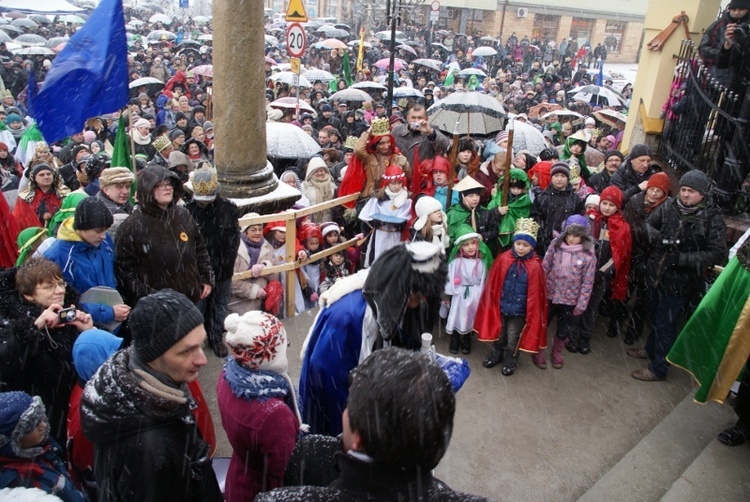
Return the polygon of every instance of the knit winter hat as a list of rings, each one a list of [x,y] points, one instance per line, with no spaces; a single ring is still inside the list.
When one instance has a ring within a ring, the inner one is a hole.
[[[324,238],[331,232],[336,232],[340,233],[341,229],[337,223],[333,222],[326,222],[321,224],[321,233]]]
[[[135,179],[135,177],[129,169],[125,167],[110,167],[102,171],[99,178],[100,187],[104,188],[111,185],[125,183],[132,183]]]
[[[584,237],[588,234],[588,222],[587,218],[581,215],[576,214],[568,217],[565,221],[563,225],[563,235],[568,234]]]
[[[518,240],[522,240],[528,243],[533,247],[536,247],[537,243],[537,237],[539,226],[532,218],[518,218],[515,224],[515,228],[512,240],[515,242]]]
[[[73,227],[76,230],[106,229],[112,226],[114,220],[112,214],[104,203],[98,197],[87,197],[76,205]]]
[[[592,194],[588,195],[585,201],[585,206],[593,205],[597,207],[598,207],[601,200],[600,196],[597,194]]]
[[[609,186],[603,190],[601,194],[601,201],[608,201],[615,205],[618,209],[622,209],[623,199],[623,195],[622,191],[618,188],[614,186]]]
[[[679,185],[692,188],[705,196],[709,193],[713,183],[707,175],[701,171],[694,169],[686,173],[680,178]]]
[[[331,112],[332,110],[331,106],[327,104],[325,104],[321,106],[321,113],[324,112]]]
[[[205,121],[203,124],[203,128],[205,132],[207,132],[211,130],[214,130],[214,123],[210,121]]]
[[[203,202],[211,202],[215,200],[219,190],[219,184],[216,170],[212,168],[202,168],[194,171],[192,181],[193,197],[196,201]]]
[[[443,205],[436,199],[429,196],[422,196],[417,201],[415,205],[415,213],[417,217],[416,221],[413,224],[413,228],[417,231],[421,231],[427,223],[429,219],[429,215],[437,211],[443,211]],[[443,212],[443,222],[447,222],[447,218]]]
[[[384,174],[381,178],[381,188],[386,188],[390,183],[401,180],[403,184],[406,182],[406,176],[403,170],[400,166],[391,164],[386,169]]]
[[[670,192],[671,185],[669,177],[666,173],[659,172],[652,175],[649,179],[647,183],[647,188],[655,187],[661,189],[667,196]]]
[[[20,440],[25,436],[36,429],[42,421],[47,422],[46,411],[40,397],[36,396],[33,397],[23,391],[0,392],[0,452],[10,445],[13,453],[18,457],[31,458],[42,454],[45,449],[37,445],[26,449],[21,448]],[[44,439],[46,441],[49,428],[48,426]]]
[[[553,164],[550,171],[550,178],[556,174],[564,174],[570,180],[570,168],[567,162],[563,161],[558,161]]]
[[[287,334],[281,322],[275,317],[263,311],[254,310],[245,312],[242,316],[235,313],[228,316],[225,321],[226,337],[226,343],[235,360],[243,366],[250,369],[268,371],[280,374],[286,374],[288,369],[287,350]]]
[[[595,125],[596,123],[595,119],[592,117],[586,117],[585,121],[584,122],[585,125]]]
[[[12,113],[11,113],[7,115],[6,119],[6,123],[9,127],[11,123],[16,122],[23,122],[23,120],[19,115]]]
[[[727,7],[727,9],[750,9],[750,0],[732,0]]]
[[[622,161],[624,158],[623,154],[617,150],[610,150],[605,153],[604,158],[604,162],[606,163],[612,156],[616,156],[617,157]]]
[[[142,128],[140,127],[151,129],[152,127],[150,121],[146,119],[142,118],[136,121],[133,127],[136,128]]]
[[[197,327],[203,324],[204,320],[202,315],[198,309],[186,296],[171,289],[167,288],[140,299],[132,311],[129,319],[135,351],[140,360],[145,363],[151,362],[162,355],[180,340]]]
[[[155,149],[159,152],[161,152],[172,144],[169,138],[168,139],[165,135],[161,135],[154,140],[152,144]]]
[[[169,138],[172,142],[181,136],[183,136],[184,138],[185,134],[183,130],[177,128],[172,130],[169,134]]]
[[[639,157],[646,156],[652,157],[651,149],[645,144],[636,144],[630,149],[629,156],[631,160]]]

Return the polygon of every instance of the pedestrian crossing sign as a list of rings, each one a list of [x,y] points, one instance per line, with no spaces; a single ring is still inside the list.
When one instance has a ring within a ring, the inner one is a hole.
[[[286,12],[285,20],[288,22],[308,22],[308,17],[302,0],[290,0],[289,5]]]

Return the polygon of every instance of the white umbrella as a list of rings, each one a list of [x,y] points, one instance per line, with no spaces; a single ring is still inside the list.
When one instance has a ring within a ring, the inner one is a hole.
[[[474,75],[482,77],[487,77],[486,73],[480,69],[476,68],[467,68],[458,72],[458,76],[467,77]]]
[[[314,82],[319,81],[327,83],[337,78],[334,75],[327,71],[314,68],[304,72],[303,76],[309,81]]]
[[[284,83],[290,85],[295,85],[294,80],[297,75],[299,79],[297,84],[301,87],[307,87],[309,88],[313,86],[308,79],[303,76],[299,76],[291,71],[282,71],[271,76],[270,79],[275,82],[279,82]]]
[[[307,112],[315,116],[317,115],[315,111],[309,104],[302,100],[299,100],[295,97],[283,97],[275,100],[268,105],[274,108],[287,109],[296,109],[298,103],[299,104],[300,110],[304,112]]]
[[[352,88],[348,88],[337,92],[330,96],[329,102],[336,101],[357,102],[361,102],[370,101],[374,98],[367,93],[359,89]]]
[[[134,80],[129,83],[129,88],[131,89],[139,87],[145,85],[157,85],[161,84],[162,86],[166,84],[158,79],[151,77],[143,77],[138,79]]]
[[[358,40],[353,40],[347,43],[348,46],[352,47],[356,47],[358,48],[360,44],[360,40],[356,39]],[[363,41],[362,45],[366,48],[372,48],[372,44],[366,41]]]
[[[25,28],[35,28],[39,25],[34,21],[28,18],[20,18],[15,20],[11,21],[11,25],[18,27]]]
[[[414,88],[406,87],[398,87],[393,89],[393,97],[397,99],[404,98],[424,98],[424,94],[420,91]]]
[[[391,32],[389,29],[384,31],[376,32],[375,37],[380,40],[391,40]],[[407,38],[407,37],[403,32],[397,31],[395,33],[395,40],[403,40]]]
[[[388,90],[386,86],[377,82],[371,81],[363,81],[355,83],[351,87],[351,88],[363,90],[374,90],[383,91]]]
[[[604,87],[595,85],[585,85],[576,87],[567,92],[572,95],[573,99],[589,102],[596,96],[597,103],[601,98],[605,98],[610,106],[622,106],[626,103],[616,93]]]
[[[427,111],[431,126],[453,134],[466,135],[483,135],[502,130],[506,116],[505,112],[502,106],[497,100],[486,94],[474,91],[461,91],[453,93],[430,107]]]
[[[411,47],[407,45],[403,44],[399,45],[396,48],[410,53],[416,56],[417,54],[415,50]]]
[[[277,158],[286,158],[290,159],[303,158],[310,158],[321,150],[320,145],[309,135],[301,128],[293,124],[276,122],[266,122],[266,140],[267,156]]]
[[[193,16],[193,21],[200,24],[206,24],[210,22],[209,18],[205,16],[195,16],[194,18]]]
[[[497,55],[497,51],[493,48],[488,46],[482,46],[473,50],[472,55],[473,56],[493,56]]]
[[[532,125],[519,121],[514,121],[514,134],[513,147],[514,151],[527,150],[533,155],[537,156],[539,153],[547,147],[546,141],[541,132]]]
[[[10,36],[6,33],[4,31],[0,30],[0,43],[10,42],[11,40]]]
[[[164,14],[158,13],[153,15],[149,18],[149,22],[152,23],[161,23],[167,25],[172,23],[172,18]]]
[[[58,19],[60,22],[74,24],[84,24],[85,20],[79,16],[73,15],[72,14],[68,15],[60,16]]]
[[[271,35],[265,35],[265,43],[269,45],[277,45],[280,43],[279,42],[278,38]]]
[[[23,46],[27,46],[31,47],[38,46],[45,46],[48,40],[43,37],[35,34],[24,34],[15,38],[14,42]]]
[[[438,60],[423,58],[419,58],[412,61],[413,64],[423,66],[428,68],[432,70],[439,71],[441,70],[442,62]]]
[[[581,114],[570,110],[564,109],[557,109],[559,110],[554,110],[547,113],[541,116],[541,119],[547,119],[553,116],[558,116],[556,117],[565,116],[572,116],[578,118],[584,118]]]
[[[35,47],[28,47],[22,48],[14,52],[15,54],[20,55],[52,55],[57,54],[52,50],[45,47],[33,46]]]

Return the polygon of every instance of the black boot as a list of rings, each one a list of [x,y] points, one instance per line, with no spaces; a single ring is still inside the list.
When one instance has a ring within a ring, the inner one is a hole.
[[[223,334],[219,337],[211,337],[208,342],[210,347],[216,356],[220,358],[224,358],[228,356],[228,350],[223,340]]]
[[[591,350],[590,343],[590,339],[582,337],[581,337],[578,343],[578,352],[581,354],[589,354]]]
[[[457,333],[451,333],[450,336],[449,352],[452,354],[458,354],[459,350],[460,339],[460,335]]]
[[[503,359],[503,355],[504,351],[498,348],[496,348],[494,342],[491,348],[491,351],[483,362],[483,366],[486,368],[491,368],[501,363]]]
[[[461,352],[464,354],[470,354],[471,350],[471,334],[467,334],[465,335],[461,335],[460,340]]]

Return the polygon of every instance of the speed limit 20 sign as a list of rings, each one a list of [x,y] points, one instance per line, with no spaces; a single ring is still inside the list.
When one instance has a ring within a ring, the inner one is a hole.
[[[306,47],[306,35],[301,23],[291,23],[287,28],[287,35],[286,39],[287,51],[290,56],[300,58],[304,52]]]

